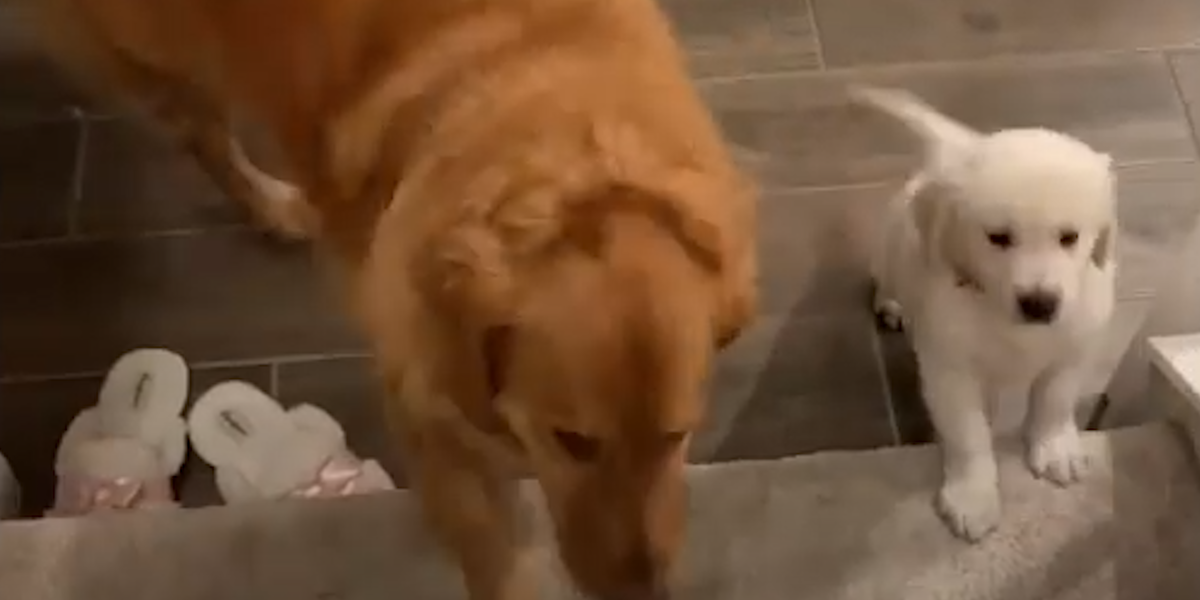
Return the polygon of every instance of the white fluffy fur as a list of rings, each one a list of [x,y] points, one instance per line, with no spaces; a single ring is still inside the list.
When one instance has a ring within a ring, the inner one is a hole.
[[[1087,468],[1074,415],[1093,350],[1099,344],[1114,306],[1116,207],[1111,158],[1068,136],[1044,129],[1012,129],[984,135],[945,116],[906,91],[858,87],[853,96],[899,119],[925,140],[927,159],[923,168],[911,178],[892,208],[885,241],[875,262],[876,308],[885,324],[905,327],[917,353],[924,398],[944,451],[944,480],[936,501],[937,510],[956,534],[971,541],[981,539],[1000,522],[1001,508],[987,403],[1016,394],[1030,398],[1024,429],[1029,466],[1036,475],[1063,486],[1082,477]],[[1017,299],[1032,294],[1059,300],[1053,317],[1032,322]]]

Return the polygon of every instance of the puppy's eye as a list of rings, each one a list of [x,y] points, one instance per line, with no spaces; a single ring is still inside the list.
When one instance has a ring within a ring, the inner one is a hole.
[[[1013,237],[1011,233],[1007,231],[998,231],[994,232],[989,232],[987,236],[989,243],[998,248],[1007,249],[1013,245]]]
[[[591,462],[599,455],[600,443],[597,439],[577,432],[555,429],[554,434],[555,440],[562,450],[574,460],[581,462]]]
[[[1072,248],[1077,244],[1079,235],[1078,232],[1071,230],[1065,230],[1060,232],[1059,239],[1060,245],[1064,248]]]

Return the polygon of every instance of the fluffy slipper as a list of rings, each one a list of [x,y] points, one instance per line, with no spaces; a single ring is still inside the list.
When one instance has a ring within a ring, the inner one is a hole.
[[[231,381],[214,386],[198,400],[188,416],[188,426],[192,444],[197,453],[215,468],[217,487],[227,503],[288,497],[332,497],[394,489],[394,483],[376,461],[361,461],[347,449],[343,428],[321,409],[308,405],[299,405],[287,410],[259,389],[245,382]]]
[[[102,386],[97,405],[78,414],[61,440],[56,459],[58,482],[54,507],[48,512],[52,516],[80,515],[99,510],[118,510],[154,506],[170,506],[175,504],[170,481],[182,466],[186,449],[186,427],[181,415],[188,393],[188,367],[178,354],[162,349],[139,349],[122,356],[111,369]]]

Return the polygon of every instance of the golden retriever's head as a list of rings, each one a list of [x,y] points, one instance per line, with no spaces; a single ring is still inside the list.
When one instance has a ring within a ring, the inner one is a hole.
[[[481,291],[504,290],[504,310],[485,310],[490,320],[478,343],[495,410],[520,443],[543,490],[556,530],[562,560],[581,589],[599,598],[655,598],[666,591],[668,571],[681,546],[685,522],[684,468],[690,439],[705,415],[707,378],[716,348],[733,339],[750,318],[754,302],[753,260],[722,256],[724,225],[691,218],[651,194],[616,187],[565,211],[556,240],[502,269],[513,276],[507,284]]]
[[[498,407],[528,452],[555,520],[564,561],[583,587],[603,597],[622,597],[662,587],[667,566],[679,546],[683,524],[683,471],[689,439],[703,418],[705,382],[713,353],[714,329],[706,275],[675,240],[650,221],[635,215],[612,216],[605,227],[609,238],[590,251],[571,249],[551,260],[531,283],[536,288],[509,331]]]

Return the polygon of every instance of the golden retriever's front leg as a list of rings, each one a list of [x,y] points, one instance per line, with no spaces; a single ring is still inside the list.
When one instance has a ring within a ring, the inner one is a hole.
[[[464,443],[448,423],[424,427],[406,427],[407,456],[416,489],[422,500],[427,519],[445,546],[452,552],[462,568],[470,598],[474,600],[529,600],[535,598],[536,577],[521,517],[516,483],[509,474],[499,471],[491,459]]]

